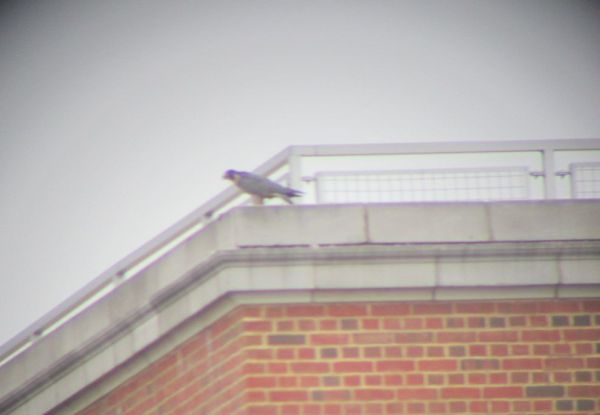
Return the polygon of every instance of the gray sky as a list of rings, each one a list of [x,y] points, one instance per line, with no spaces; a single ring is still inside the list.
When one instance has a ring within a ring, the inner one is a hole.
[[[251,169],[291,144],[355,143],[405,141],[600,138],[600,1],[484,1],[352,1],[261,0],[249,1],[19,0],[0,5],[0,262],[1,266],[0,344],[8,339],[121,258],[226,187],[221,175],[226,168]]]

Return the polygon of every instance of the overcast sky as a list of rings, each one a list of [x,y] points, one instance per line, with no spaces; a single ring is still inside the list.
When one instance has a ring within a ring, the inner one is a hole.
[[[0,343],[4,342],[124,256],[226,187],[221,175],[226,168],[252,169],[290,144],[303,144],[566,138],[600,138],[600,1],[504,1],[296,0],[248,1],[21,0],[1,3],[0,18]]]

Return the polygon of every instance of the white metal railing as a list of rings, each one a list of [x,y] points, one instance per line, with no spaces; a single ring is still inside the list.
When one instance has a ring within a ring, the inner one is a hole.
[[[569,171],[571,180],[572,198],[600,198],[600,162],[589,162],[585,163],[571,163]]]
[[[317,203],[380,202],[447,201],[472,201],[517,200],[530,199],[529,172],[526,167],[508,167],[500,168],[492,167],[490,168],[436,169],[408,170],[352,171],[318,172],[314,177]]]
[[[583,192],[583,183],[588,179],[581,179],[585,169],[581,164],[578,168],[575,163],[600,163],[600,139],[566,139],[562,140],[511,141],[497,142],[450,142],[329,145],[292,146],[280,152],[257,168],[254,172],[268,177],[287,178],[289,186],[308,191],[302,203],[318,201],[311,183],[319,171],[335,170],[332,159],[343,159],[353,167],[361,159],[376,158],[380,160],[392,157],[403,157],[402,164],[409,157],[427,158],[457,156],[467,159],[474,155],[490,155],[501,158],[507,155],[516,157],[520,154],[526,154],[529,159],[537,159],[532,166],[527,166],[530,175],[541,184],[539,198],[552,199],[565,196],[560,187],[572,182],[571,191]],[[17,355],[98,299],[117,289],[121,282],[137,274],[142,269],[162,257],[186,238],[201,230],[213,218],[242,201],[236,188],[230,187],[205,203],[157,236],[112,266],[104,272],[0,347],[0,366]],[[304,176],[303,171],[311,173],[311,163],[315,160],[326,160],[312,172],[315,176]],[[589,193],[573,193],[577,197]],[[571,174],[571,181],[563,179]],[[563,167],[565,160],[572,160]],[[593,197],[600,197],[597,193],[592,193]],[[596,169],[593,174],[597,177]]]

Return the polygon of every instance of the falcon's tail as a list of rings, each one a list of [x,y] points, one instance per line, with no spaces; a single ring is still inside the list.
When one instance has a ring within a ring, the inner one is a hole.
[[[289,204],[293,204],[292,197],[298,197],[302,195],[303,193],[304,192],[289,188],[286,188],[286,192],[280,195],[283,200],[284,200]]]
[[[304,192],[300,191],[294,189],[288,188],[285,194],[288,197],[298,197],[302,195],[303,193]]]

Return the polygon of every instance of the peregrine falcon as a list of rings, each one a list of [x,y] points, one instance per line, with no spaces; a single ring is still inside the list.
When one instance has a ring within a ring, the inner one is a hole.
[[[266,198],[280,197],[288,203],[293,205],[291,198],[300,196],[303,192],[286,187],[253,173],[233,170],[230,169],[225,172],[223,178],[231,181],[239,188],[243,191],[251,195],[254,203],[261,206]]]

